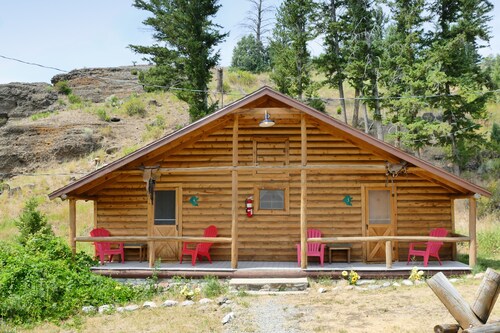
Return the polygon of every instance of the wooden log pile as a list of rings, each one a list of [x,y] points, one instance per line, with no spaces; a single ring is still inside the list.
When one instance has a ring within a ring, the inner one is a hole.
[[[487,321],[494,307],[500,291],[500,274],[496,272],[492,269],[488,268],[477,292],[473,304],[469,305],[465,300],[441,272],[433,276],[427,283],[455,319],[458,324],[441,324],[434,327],[435,333],[456,333],[461,329],[466,333],[489,333],[500,332],[500,321],[489,323]]]

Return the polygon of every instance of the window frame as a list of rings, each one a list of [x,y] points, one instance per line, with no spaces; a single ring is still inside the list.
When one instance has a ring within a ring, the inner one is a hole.
[[[273,184],[274,185],[268,185],[256,186],[254,189],[254,213],[260,215],[289,215],[289,186]],[[283,191],[284,195],[284,209],[260,209],[260,194],[261,190],[268,190],[272,191],[275,190],[279,190]]]

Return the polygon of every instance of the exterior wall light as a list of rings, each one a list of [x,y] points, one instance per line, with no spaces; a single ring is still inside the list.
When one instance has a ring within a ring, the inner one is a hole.
[[[274,121],[270,119],[270,116],[266,109],[265,113],[265,117],[264,118],[259,124],[260,127],[271,127],[275,125],[275,123]]]

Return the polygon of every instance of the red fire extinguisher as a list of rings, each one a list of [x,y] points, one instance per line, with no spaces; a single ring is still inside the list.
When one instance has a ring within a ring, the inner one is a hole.
[[[249,196],[245,201],[246,207],[246,213],[248,217],[252,217],[253,215],[253,196]]]

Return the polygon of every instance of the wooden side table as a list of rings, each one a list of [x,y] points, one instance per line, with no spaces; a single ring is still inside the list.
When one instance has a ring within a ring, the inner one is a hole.
[[[351,249],[351,244],[329,244],[327,245],[329,256],[329,262],[331,265],[332,261],[332,252],[335,251],[346,251],[347,264],[348,263],[350,263]]]
[[[138,249],[139,251],[139,262],[146,261],[147,259],[147,244],[145,243],[125,243],[124,245],[124,249]]]

